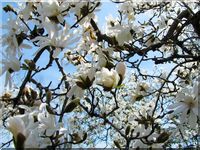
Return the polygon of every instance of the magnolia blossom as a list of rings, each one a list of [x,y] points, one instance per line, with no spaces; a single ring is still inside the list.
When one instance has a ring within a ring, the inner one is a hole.
[[[123,45],[125,43],[123,42],[128,42],[132,40],[131,28],[132,30],[131,26],[127,25],[120,25],[119,22],[118,23],[115,19],[114,21],[110,16],[110,18],[106,18],[107,22],[108,22],[109,26],[107,26],[106,31],[106,35],[107,33],[110,37],[111,36],[115,37],[119,45]]]
[[[29,2],[27,3],[18,3],[19,7],[21,8],[19,14],[23,19],[27,21],[30,17],[32,15],[32,11],[35,9],[33,8],[37,6],[34,6],[37,4],[33,2]]]
[[[17,138],[22,138],[22,135],[24,139],[23,139],[24,141],[27,135],[27,133],[24,122],[20,117],[16,116],[13,117],[10,117],[8,120],[7,128],[13,135],[15,142],[16,142],[16,144],[19,139]],[[18,135],[20,134],[21,136]]]
[[[40,13],[43,18],[47,17],[51,20],[57,23],[57,22],[62,23],[64,23],[64,16],[66,15],[67,11],[65,11],[67,8],[69,4],[69,3],[64,2],[64,4],[59,5],[59,2],[56,0],[49,0],[47,1],[46,1],[42,3],[37,8],[38,12]]]
[[[149,85],[147,83],[143,82],[137,84],[136,88],[132,94],[131,92],[131,95],[133,102],[141,100],[146,94],[149,89]]]
[[[69,32],[69,25],[67,24],[65,24],[64,28],[61,30],[59,29],[57,25],[52,23],[48,18],[45,18],[45,22],[43,22],[43,24],[48,33],[48,37],[40,36],[36,37],[33,41],[39,41],[40,48],[39,49],[36,53],[42,49],[43,48],[47,46],[51,46],[55,47],[54,54],[53,52],[53,57],[57,57],[61,51],[62,49],[67,48],[71,48],[72,44],[79,41],[80,38],[76,36],[75,35],[75,31],[72,33]]]
[[[85,23],[89,22],[92,17],[94,20],[95,16],[94,12],[86,14],[85,13],[90,9],[91,11],[91,8],[95,7],[96,4],[97,6],[97,2],[99,5],[98,6],[102,5],[100,4],[102,3],[99,3],[99,0],[94,1],[93,5],[92,3],[88,3],[87,1],[82,1],[78,0],[80,1],[74,1],[73,4],[75,7],[72,8],[71,11],[73,13],[79,18],[84,17],[82,16],[86,16],[81,20],[80,20],[79,24],[83,25]],[[95,12],[99,10],[98,7],[94,10]]]
[[[176,98],[178,102],[175,103],[169,106],[168,109],[170,109],[174,110],[173,114],[176,114],[174,115],[181,113],[180,118],[181,123],[189,123],[191,127],[195,128],[197,124],[197,117],[199,117],[199,113],[198,112],[199,108],[198,103],[198,99],[199,95],[195,95],[199,93],[197,92],[196,91],[197,85],[195,84],[193,88],[193,89],[186,89],[178,93]],[[192,94],[188,91],[192,90]]]
[[[19,145],[14,145],[18,147],[20,146],[26,148],[46,148],[46,146],[51,144],[51,142],[49,138],[41,138],[41,134],[39,128],[40,130],[39,121],[35,122],[35,118],[37,118],[38,112],[39,111],[32,111],[31,113],[27,112],[27,113],[23,115],[19,115],[12,117],[8,118],[7,123],[7,129],[12,133],[16,144],[21,144]],[[20,143],[17,142],[20,141]],[[24,143],[21,143],[22,142]]]
[[[82,98],[84,95],[84,90],[80,87],[76,85],[73,85],[67,94],[67,98],[68,96],[70,99],[74,97],[78,98]]]
[[[77,77],[75,81],[78,86],[84,89],[85,89],[91,86],[95,78],[95,68],[91,67],[92,68],[87,68],[83,67],[83,69],[82,67],[77,75]]]
[[[116,70],[122,79],[124,79],[124,78],[126,71],[126,66],[124,62],[119,62],[116,67]]]
[[[106,68],[103,67],[100,72],[99,70],[96,74],[96,83],[104,87],[105,90],[109,90],[116,87],[118,84],[120,79],[119,75],[116,70],[111,69],[110,71]]]
[[[0,76],[4,74],[6,71],[6,75],[5,86],[9,85],[10,88],[12,86],[11,77],[11,73],[16,72],[20,70],[20,64],[19,60],[15,57],[11,55],[5,55],[3,52],[3,56],[4,56],[2,60],[0,60],[0,63],[3,65],[1,69],[0,67]]]
[[[14,55],[19,54],[17,55],[21,56],[21,52],[20,50],[24,48],[26,49],[30,49],[32,47],[27,44],[23,43],[23,41],[17,39],[19,38],[19,37],[23,39],[25,35],[26,32],[28,31],[26,27],[20,23],[19,19],[14,19],[10,14],[7,23],[3,25],[2,26],[3,29],[6,30],[6,33],[1,36],[5,38],[3,38],[0,40],[2,44],[2,47],[5,47],[5,52],[9,54],[10,55]]]
[[[42,103],[40,106],[40,113],[38,113],[38,121],[40,122],[39,126],[39,130],[44,133],[48,136],[51,136],[56,131],[55,116],[51,114],[48,112],[46,107],[48,107],[46,103]]]
[[[128,21],[132,21],[131,22],[135,20],[135,16],[134,11],[132,11],[135,4],[136,3],[132,3],[131,1],[127,1],[123,2],[120,6],[120,8],[119,8],[121,12],[125,15],[125,20],[127,17]]]

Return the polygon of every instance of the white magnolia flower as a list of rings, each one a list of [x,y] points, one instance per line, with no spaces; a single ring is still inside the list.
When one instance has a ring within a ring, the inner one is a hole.
[[[116,19],[115,21],[112,17],[108,17],[107,19],[106,17],[107,22],[106,31],[105,31],[107,35],[114,37],[115,37],[119,45],[123,45],[125,43],[123,42],[128,42],[132,40],[131,28],[132,30],[131,26],[127,25],[120,25],[119,22],[118,23]]]
[[[38,113],[38,120],[40,124],[39,125],[39,130],[44,133],[46,133],[47,136],[49,136],[53,135],[56,130],[55,118],[56,117],[48,112],[46,106],[47,108],[47,104],[46,103],[42,103],[40,106],[40,113]]]
[[[74,76],[76,76],[75,79],[76,77],[75,81],[78,86],[84,89],[85,89],[91,86],[95,78],[95,73],[96,69],[93,67],[92,67],[88,64],[86,64],[82,63],[82,64],[78,66],[78,73]]]
[[[44,18],[47,17],[51,20],[57,23],[57,22],[62,23],[64,23],[64,16],[67,15],[68,11],[65,11],[69,5],[69,3],[65,2],[63,2],[60,6],[59,3],[57,0],[49,0],[47,1],[46,1],[42,3],[37,8],[37,10],[41,16],[42,17]]]
[[[170,105],[168,108],[174,110],[173,114],[180,114],[181,112],[180,119],[181,123],[189,123],[191,127],[195,128],[197,124],[197,117],[199,117],[199,113],[198,112],[199,108],[198,103],[198,99],[195,92],[196,88],[196,85],[195,85],[192,90],[191,88],[185,89],[182,91],[178,93],[176,98],[178,102],[175,103]],[[190,90],[192,93],[192,94],[189,92]]]
[[[76,85],[73,85],[67,94],[67,97],[70,99],[74,97],[78,98],[82,98],[84,94],[84,90],[80,87]]]
[[[43,23],[44,27],[47,31],[48,35],[48,37],[39,36],[34,39],[33,41],[39,41],[40,48],[39,49],[36,53],[42,49],[43,48],[47,46],[51,46],[55,47],[55,48],[54,52],[53,57],[57,57],[61,51],[62,49],[67,48],[71,48],[70,46],[76,42],[78,42],[80,38],[76,36],[75,37],[76,32],[72,33],[69,32],[69,25],[65,24],[64,28],[61,31],[56,25],[56,24],[51,23],[49,19],[47,18],[45,18],[45,22]]]
[[[11,77],[11,73],[16,72],[20,70],[20,63],[18,59],[12,55],[5,55],[4,53],[2,54],[3,56],[2,60],[0,60],[0,64],[2,65],[2,68],[0,68],[0,76],[4,74],[6,72],[5,86],[9,85],[10,88],[12,85]]]
[[[135,3],[134,3],[130,1],[125,1],[125,2],[121,4],[119,9],[120,9],[121,12],[125,15],[125,19],[128,18],[128,21],[134,21],[135,19],[135,15],[133,9]]]
[[[33,8],[38,6],[34,6],[38,3],[31,2],[25,3],[21,2],[23,3],[18,3],[18,5],[20,8],[19,14],[20,16],[21,17],[26,21],[29,19],[32,14],[32,11],[35,9]]]
[[[15,141],[17,142],[17,141],[19,137],[19,133],[20,134],[25,138],[27,136],[27,132],[26,131],[24,122],[20,117],[14,116],[15,117],[10,117],[8,120],[7,128],[13,135]]]
[[[5,38],[3,38],[0,40],[2,44],[2,47],[5,47],[5,52],[9,54],[10,55],[21,55],[21,51],[20,50],[24,48],[26,49],[30,49],[32,47],[27,44],[23,43],[24,42],[17,39],[21,36],[25,36],[24,32],[25,34],[28,31],[26,27],[22,24],[20,22],[18,18],[16,19],[12,18],[12,17],[10,14],[8,20],[6,24],[2,25],[2,29],[7,31],[1,36]]]
[[[116,70],[111,69],[110,71],[106,68],[103,67],[100,72],[99,70],[96,74],[96,83],[104,87],[105,90],[111,90],[111,89],[116,87],[118,84],[120,79],[119,75]]]
[[[118,73],[122,78],[123,80],[126,72],[126,66],[124,62],[119,62],[116,67],[116,70]]]
[[[149,89],[149,85],[148,84],[144,82],[141,82],[137,84],[136,88],[133,93],[131,93],[132,100],[133,102],[141,100],[146,94]]]
[[[77,1],[73,3],[74,7],[72,7],[71,12],[72,13],[74,13],[76,17],[77,16],[79,18],[83,17],[84,15],[85,17],[84,18],[80,20],[79,24],[84,25],[84,23],[85,23],[89,22],[91,18],[95,19],[95,20],[97,19],[95,15],[95,12],[99,11],[98,7],[96,8],[95,8],[94,12],[90,13],[87,14],[87,15],[84,13],[88,11],[87,10],[89,7],[90,9],[94,7],[95,7],[95,4],[96,6],[98,2],[100,7],[101,3],[99,3],[99,0],[94,1],[93,3],[85,1],[77,0],[79,1]]]

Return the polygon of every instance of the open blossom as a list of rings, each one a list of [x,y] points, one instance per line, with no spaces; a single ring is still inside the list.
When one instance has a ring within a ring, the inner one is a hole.
[[[80,69],[79,73],[77,75],[76,81],[75,81],[77,85],[83,89],[85,89],[91,86],[95,78],[95,68],[91,67],[92,68],[88,68],[82,67],[84,68]]]
[[[69,3],[63,2],[60,6],[59,3],[57,0],[49,0],[47,1],[46,1],[42,3],[37,8],[38,12],[40,13],[43,18],[47,17],[52,21],[56,23],[58,22],[60,23],[64,23],[64,16],[66,15],[67,11],[65,11],[67,8]]]
[[[51,46],[55,47],[54,54],[53,52],[53,57],[57,58],[56,57],[58,56],[62,49],[66,48],[70,48],[70,45],[71,47],[73,43],[78,42],[80,38],[76,36],[75,37],[75,33],[70,33],[69,30],[69,25],[65,24],[64,28],[61,31],[56,24],[51,23],[49,19],[47,18],[46,18],[44,23],[43,24],[48,33],[48,37],[39,36],[34,39],[33,41],[39,41],[40,48],[37,52],[41,50],[43,48],[47,46]]]
[[[138,83],[135,90],[134,89],[134,93],[131,94],[132,100],[133,102],[141,100],[146,94],[149,88],[149,85],[147,83],[143,82],[139,83]]]
[[[41,138],[40,135],[41,134],[38,129],[39,121],[35,122],[35,118],[37,117],[38,113],[38,111],[32,111],[34,112],[23,114],[25,115],[19,115],[12,117],[8,118],[7,123],[7,128],[12,134],[14,138],[15,142],[15,148],[45,148],[46,146],[51,144],[51,142],[49,138]]]
[[[111,89],[116,87],[118,84],[120,79],[119,75],[116,70],[111,69],[110,71],[106,68],[103,67],[100,72],[99,70],[96,74],[96,83],[104,87],[105,90],[111,90]]]
[[[178,93],[176,98],[178,102],[174,103],[176,104],[172,104],[167,108],[174,110],[173,114],[180,114],[181,112],[180,119],[181,123],[189,123],[191,127],[195,128],[195,127],[197,124],[197,117],[199,117],[199,113],[198,112],[199,108],[198,103],[198,99],[199,95],[197,95],[196,88],[197,85],[195,84],[193,88],[193,89],[186,89],[184,92],[184,90],[179,93]],[[189,91],[191,90],[192,94]]]
[[[27,131],[26,131],[24,122],[20,117],[14,116],[15,117],[11,117],[8,119],[8,123],[7,128],[13,135],[15,142],[16,142],[16,144],[19,139],[20,141],[22,140],[18,138],[23,138],[24,141],[22,142],[24,142],[27,135]]]
[[[46,133],[47,136],[51,136],[56,130],[55,120],[55,116],[51,114],[48,112],[46,106],[47,108],[47,104],[46,103],[42,103],[40,106],[40,113],[38,115],[38,121],[40,122],[39,127],[40,131],[44,133]]]
[[[15,19],[10,15],[8,19],[8,22],[2,26],[3,30],[6,30],[6,33],[1,36],[5,38],[3,38],[0,40],[2,44],[2,47],[5,47],[5,52],[9,54],[10,55],[21,55],[21,51],[20,50],[24,48],[26,49],[30,49],[32,47],[27,44],[23,43],[23,40],[20,40],[24,38],[26,31],[27,33],[27,28],[26,28],[22,25],[18,19]]]
[[[125,16],[125,20],[127,17],[128,21],[134,21],[135,19],[135,15],[133,10],[132,12],[135,3],[134,3],[130,1],[125,1],[125,2],[121,4],[119,10],[120,8],[120,10]]]
[[[132,40],[132,35],[131,30],[132,30],[131,26],[127,25],[120,25],[119,22],[118,22],[111,17],[110,17],[106,18],[106,19],[108,23],[107,23],[108,25],[106,30],[106,34],[110,36],[115,37],[119,45],[123,45],[125,41],[126,42],[130,42],[128,41]]]
[[[67,97],[71,99],[71,98],[75,97],[78,98],[82,98],[84,95],[84,90],[80,87],[77,85],[73,85],[67,94]]]
[[[9,85],[10,88],[12,86],[11,77],[11,73],[16,72],[20,70],[20,64],[19,60],[15,57],[11,55],[7,55],[3,54],[4,57],[3,58],[0,62],[2,64],[2,68],[0,68],[0,76],[4,74],[6,71],[6,75],[5,86]]]
[[[35,4],[32,0],[32,2],[24,3],[18,3],[18,5],[21,9],[19,13],[20,17],[22,17],[26,22],[30,17],[31,15],[32,17],[32,11],[35,9],[33,8],[37,6],[35,6],[36,2]]]

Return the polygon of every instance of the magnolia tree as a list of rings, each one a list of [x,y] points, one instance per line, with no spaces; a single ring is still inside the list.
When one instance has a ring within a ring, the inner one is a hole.
[[[54,148],[95,147],[113,147],[122,149],[137,148],[168,148],[173,147],[178,148],[199,148],[198,122],[199,124],[198,104],[200,92],[199,84],[200,80],[199,72],[200,48],[200,4],[197,0],[192,2],[176,1],[171,2],[163,1],[148,2],[131,0],[106,2],[98,1],[75,1],[50,0],[44,2],[40,0],[32,0],[32,2],[23,2],[13,5],[6,5],[2,8],[9,17],[3,26],[2,45],[1,75],[5,80],[5,91],[2,95],[0,103],[1,127],[11,133],[11,138],[2,143],[1,147],[8,147],[12,142],[16,149],[31,148]],[[104,11],[105,5],[116,6],[111,12]],[[102,12],[106,13],[105,22],[100,21]],[[60,74],[58,79],[52,78],[53,74]],[[49,75],[46,71],[53,68],[53,72]],[[45,80],[38,80],[43,75]]]

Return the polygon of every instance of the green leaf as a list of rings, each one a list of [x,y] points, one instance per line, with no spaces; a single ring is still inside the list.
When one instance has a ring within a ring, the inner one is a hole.
[[[116,87],[118,89],[119,89],[125,86],[125,84],[121,84]]]
[[[22,64],[22,69],[25,70],[29,70],[29,68],[26,64]]]

